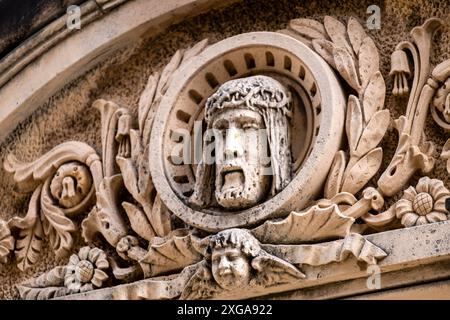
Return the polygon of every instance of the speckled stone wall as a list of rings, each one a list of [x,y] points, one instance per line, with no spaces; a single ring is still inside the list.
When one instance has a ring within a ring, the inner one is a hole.
[[[274,31],[284,28],[291,19],[302,17],[322,20],[323,15],[332,15],[344,21],[350,16],[356,16],[363,25],[368,16],[366,10],[369,5],[376,4],[381,7],[381,30],[365,30],[374,40],[379,49],[381,58],[381,70],[387,85],[386,107],[391,110],[391,117],[396,118],[404,112],[407,101],[395,99],[391,96],[392,82],[388,77],[390,65],[390,55],[399,41],[408,39],[410,30],[432,16],[439,17],[448,23],[450,15],[450,7],[447,1],[405,0],[382,1],[376,0],[363,1],[359,0],[334,1],[326,0],[311,1],[291,0],[250,0],[239,2],[224,9],[211,11],[173,26],[155,38],[145,39],[121,52],[67,86],[43,105],[26,121],[19,126],[0,147],[0,218],[7,219],[15,215],[25,216],[31,194],[24,195],[14,192],[12,176],[4,171],[3,162],[7,153],[12,152],[22,161],[32,161],[58,144],[68,140],[80,140],[88,143],[100,151],[100,114],[90,106],[98,98],[112,100],[135,111],[140,93],[144,87],[150,74],[161,69],[178,48],[185,48],[204,38],[209,38],[212,43],[236,34],[253,31]],[[22,274],[13,263],[0,267],[0,299],[17,299],[19,294],[14,285],[31,277],[35,277],[64,261],[55,261],[53,253],[45,242],[44,253],[37,266]],[[433,65],[450,58],[450,29],[447,23],[434,38]],[[446,139],[445,133],[435,124],[429,115],[426,132],[429,139],[436,143],[439,154]],[[397,145],[397,134],[391,129],[382,144],[385,160],[380,172],[386,167]],[[431,176],[441,178],[446,185],[450,187],[450,180],[447,176],[444,160],[439,159]],[[81,245],[80,239],[75,238],[76,242]],[[418,175],[412,183],[416,182]]]

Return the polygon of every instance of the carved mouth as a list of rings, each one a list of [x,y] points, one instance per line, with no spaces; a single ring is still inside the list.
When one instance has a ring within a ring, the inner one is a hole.
[[[222,191],[228,191],[234,189],[242,189],[245,183],[245,176],[243,171],[242,168],[238,167],[231,167],[221,171],[222,179]]]

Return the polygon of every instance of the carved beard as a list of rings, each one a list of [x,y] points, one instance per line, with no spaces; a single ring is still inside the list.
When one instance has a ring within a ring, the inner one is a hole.
[[[231,163],[227,163],[227,166],[218,165],[216,168],[216,176],[215,197],[218,204],[225,208],[234,209],[244,209],[253,206],[262,200],[267,194],[271,181],[271,177],[263,174],[263,167],[260,165],[251,165],[242,161],[237,160]]]

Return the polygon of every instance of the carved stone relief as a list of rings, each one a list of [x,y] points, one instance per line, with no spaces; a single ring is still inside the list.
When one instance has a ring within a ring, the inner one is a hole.
[[[448,129],[450,119],[449,62],[445,60],[430,72],[431,37],[442,22],[433,18],[411,31],[412,41],[401,42],[392,54],[393,95],[409,95],[406,113],[394,122],[399,135],[398,146],[389,165],[380,173],[384,150],[379,146],[390,124],[390,112],[385,107],[386,84],[380,71],[378,48],[356,18],[350,18],[346,24],[327,15],[322,22],[308,19],[292,19],[287,29],[276,32],[256,32],[238,35],[210,45],[206,39],[187,49],[179,49],[162,70],[151,75],[139,99],[137,117],[126,107],[100,98],[92,104],[101,114],[102,154],[83,142],[69,141],[61,144],[31,163],[23,163],[10,154],[4,168],[13,175],[18,191],[32,193],[27,215],[0,222],[0,263],[15,263],[23,272],[38,261],[44,237],[48,239],[57,257],[70,257],[68,262],[20,285],[19,292],[23,299],[49,299],[127,283],[135,283],[112,292],[115,299],[194,299],[227,298],[233,290],[242,289],[263,294],[273,287],[307,281],[309,274],[302,269],[342,263],[350,258],[366,265],[374,265],[390,254],[370,241],[365,235],[401,227],[411,227],[448,220],[450,216],[445,204],[450,193],[442,181],[423,176],[416,185],[409,185],[414,172],[429,173],[434,167],[435,147],[425,136],[424,127],[428,109],[439,126]],[[87,246],[74,253],[73,238],[74,233],[80,234]],[[441,156],[450,162],[450,139],[443,148]],[[385,200],[396,195],[401,198],[386,209]],[[83,217],[80,231],[73,222],[74,217]]]

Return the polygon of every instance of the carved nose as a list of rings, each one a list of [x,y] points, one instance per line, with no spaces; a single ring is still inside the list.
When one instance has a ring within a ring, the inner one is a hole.
[[[450,113],[450,94],[448,95],[447,96],[445,102],[445,111],[446,113]]]
[[[231,273],[230,264],[227,258],[225,257],[221,257],[220,262],[218,268],[220,276],[221,275],[225,275]]]
[[[242,144],[243,140],[242,133],[237,129],[233,127],[230,127],[227,131],[226,135],[225,148],[224,152],[227,159],[237,158],[241,157],[244,153],[244,149]]]
[[[69,177],[65,177],[62,182],[62,186],[63,188],[61,198],[69,198],[74,196],[75,194],[75,184],[73,178]]]

